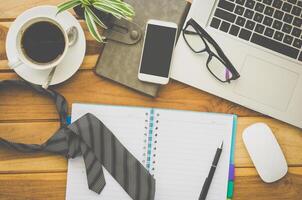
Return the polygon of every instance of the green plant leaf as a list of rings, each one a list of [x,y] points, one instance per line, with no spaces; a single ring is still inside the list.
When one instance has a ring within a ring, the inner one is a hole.
[[[58,9],[57,14],[69,9],[79,5],[81,4],[81,0],[72,0],[68,1],[59,5],[58,4]]]
[[[94,7],[106,10],[109,10],[107,11],[113,13],[111,14],[116,13],[120,13],[120,11],[113,6],[109,4],[108,4],[105,2],[95,2],[93,5]]]
[[[108,6],[112,6],[119,10],[121,12],[125,15],[130,16],[128,17],[133,16],[134,16],[134,9],[131,5],[121,1],[107,0],[97,0],[97,1],[102,3],[102,2],[107,4]]]
[[[66,2],[59,5],[57,14],[58,13],[74,7],[80,5],[84,8],[84,12],[86,23],[91,34],[98,42],[104,42],[104,37],[101,36],[98,31],[97,26],[98,25],[106,29],[107,29],[106,25],[99,19],[91,9],[91,7],[93,7],[98,10],[111,14],[118,19],[124,18],[124,19],[128,20],[132,20],[132,18],[135,14],[134,9],[131,5],[120,0],[71,0]]]
[[[97,24],[106,29],[107,29],[107,26],[98,18],[88,6],[86,6],[85,9],[89,14],[90,15],[91,15],[93,19]]]
[[[88,27],[89,31],[94,38],[99,42],[104,42],[103,40],[104,38],[100,36],[99,31],[98,33],[97,27],[93,19],[93,18],[85,8],[84,14],[85,16],[85,20]]]
[[[94,1],[90,0],[80,0],[82,3],[83,4],[87,6],[93,5],[92,4],[92,2]]]
[[[109,7],[111,10],[107,12],[112,12],[116,15],[120,15],[122,17],[127,19],[131,19],[134,15],[134,11],[133,7],[126,3],[119,1],[101,0],[99,0],[93,4],[95,6],[96,4],[99,8],[101,6],[108,10]]]

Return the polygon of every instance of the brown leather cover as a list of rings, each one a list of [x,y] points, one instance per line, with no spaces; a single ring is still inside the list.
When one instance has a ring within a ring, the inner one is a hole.
[[[145,31],[146,23],[149,19],[155,19],[174,22],[178,24],[182,27],[184,19],[188,11],[188,7],[186,7],[187,2],[183,0],[125,0],[134,7],[136,14],[133,23],[137,24],[140,29],[141,39],[134,44],[124,44],[120,42],[112,41],[108,41],[96,66],[96,73],[101,76],[120,83],[148,95],[156,97],[160,85],[143,82],[138,79],[138,70],[142,51],[143,39]],[[112,30],[107,31],[107,35],[110,39],[110,34],[112,34]]]

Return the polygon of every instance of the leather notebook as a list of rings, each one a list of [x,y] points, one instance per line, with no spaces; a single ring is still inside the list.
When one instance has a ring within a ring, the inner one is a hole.
[[[191,4],[183,0],[126,0],[125,2],[129,3],[135,8],[136,15],[131,23],[124,20],[116,20],[111,28],[105,31],[104,35],[108,40],[102,53],[100,56],[96,66],[96,74],[117,82],[135,90],[156,98],[160,85],[156,84],[143,82],[138,79],[138,72],[144,39],[143,40],[146,26],[146,22],[150,19],[154,19],[173,22],[178,24],[179,30],[183,25]]]

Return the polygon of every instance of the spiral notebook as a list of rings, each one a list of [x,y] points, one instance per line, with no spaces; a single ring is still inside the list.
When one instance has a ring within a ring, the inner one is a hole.
[[[217,148],[223,140],[224,148],[212,183],[208,195],[207,200],[225,200],[227,196],[229,177],[229,171],[231,162],[232,148],[234,141],[235,126],[236,116],[232,115],[171,110],[153,108],[110,106],[106,105],[72,104],[72,121],[76,120],[87,113],[91,113],[98,117],[116,136],[126,147],[154,176],[156,180],[156,188],[155,199],[158,200],[194,200],[198,199],[204,181],[207,176]],[[68,167],[66,199],[105,200],[129,200],[131,199],[118,183],[112,178],[108,172],[104,169],[106,185],[100,195],[88,190],[85,167],[82,157],[78,158],[69,160]]]

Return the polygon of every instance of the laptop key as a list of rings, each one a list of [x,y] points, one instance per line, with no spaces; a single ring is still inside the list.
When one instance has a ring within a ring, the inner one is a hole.
[[[235,9],[235,13],[239,15],[243,15],[245,8],[239,5],[237,5]]]
[[[248,20],[246,23],[245,27],[250,30],[253,30],[255,26],[256,23],[254,21]]]
[[[237,17],[236,24],[243,27],[246,21],[246,19],[241,17]]]
[[[291,12],[291,14],[295,15],[299,17],[301,15],[302,9],[302,8],[300,8],[296,6],[294,6]]]
[[[273,23],[273,28],[278,29],[276,30],[280,30],[283,24],[281,21],[277,20],[276,19]]]
[[[270,28],[267,27],[265,30],[264,35],[269,36],[267,37],[272,37],[274,33],[274,30]]]
[[[229,33],[232,35],[237,36],[239,32],[240,29],[241,28],[235,25],[232,25]]]
[[[268,17],[266,16],[263,21],[263,24],[267,26],[271,26],[273,22],[273,18]]]
[[[250,41],[253,43],[272,50],[287,56],[292,58],[297,59],[299,52],[299,50],[281,43],[274,40],[258,34],[257,33],[253,33]]]
[[[284,12],[280,11],[281,10],[276,10],[274,14],[274,18],[281,20],[283,18]]]
[[[300,1],[302,0],[298,1],[297,5],[301,7],[302,9],[302,1]]]
[[[301,34],[302,30],[295,27],[294,27],[292,31],[291,35],[296,37],[299,38]]]
[[[234,8],[235,8],[235,4],[231,2],[224,0],[220,0],[218,6],[218,7],[222,8],[231,12],[233,12]]]
[[[272,1],[273,0],[263,0],[263,4],[264,3],[268,5],[271,5]]]
[[[265,26],[261,25],[262,24],[257,24],[255,30],[256,32],[262,34],[264,32]]]
[[[302,47],[302,40],[296,38],[293,43],[293,46],[299,49]]]
[[[287,24],[284,24],[282,30],[284,32],[289,34],[291,32],[292,28],[293,27]]]
[[[272,16],[274,11],[274,9],[270,7],[266,7],[264,13],[265,14],[269,16]]]
[[[239,37],[245,40],[249,41],[249,40],[251,36],[252,32],[246,29],[242,28],[240,32]]]
[[[271,5],[274,7],[278,9],[280,9],[281,8],[283,3],[282,0],[274,0],[273,4]]]
[[[279,41],[282,41],[283,37],[284,37],[284,33],[280,32],[281,31],[276,31],[274,36],[274,40],[275,39]]]
[[[300,55],[298,59],[300,61],[302,61],[302,52],[301,50]]]
[[[296,4],[297,2],[297,0],[289,0],[287,1],[293,4]]]
[[[213,17],[213,18],[210,25],[212,27],[218,29],[219,26],[221,22],[221,20],[217,18]]]
[[[245,1],[246,0],[236,0],[236,3],[242,5],[244,5]]]
[[[295,16],[293,23],[293,25],[298,27],[301,28],[302,24],[302,18],[296,17]]]
[[[230,27],[230,23],[223,21],[221,24],[220,29],[221,31],[228,32],[228,31]]]
[[[289,35],[286,35],[283,40],[283,42],[289,45],[291,45],[293,41],[293,37]]]
[[[256,7],[255,5],[255,10],[261,13],[265,10],[264,9],[265,5],[261,3],[257,2]]]
[[[255,22],[261,23],[263,18],[264,18],[264,15],[257,13],[256,13],[254,17],[254,21],[257,21]]]
[[[293,16],[286,13],[283,19],[283,21],[289,24],[291,24],[293,20]]]
[[[282,10],[286,12],[290,12],[290,11],[292,7],[292,5],[286,2],[285,1],[282,7]]]
[[[254,14],[254,11],[250,10],[251,9],[246,9],[245,13],[244,14],[245,17],[249,19],[253,19],[252,18]]]
[[[245,7],[252,9],[253,9],[255,5],[255,1],[253,0],[247,0],[245,4]]]
[[[235,21],[236,15],[232,13],[230,13],[221,9],[217,8],[214,14],[214,16],[216,16],[217,17],[225,20],[232,23]]]

